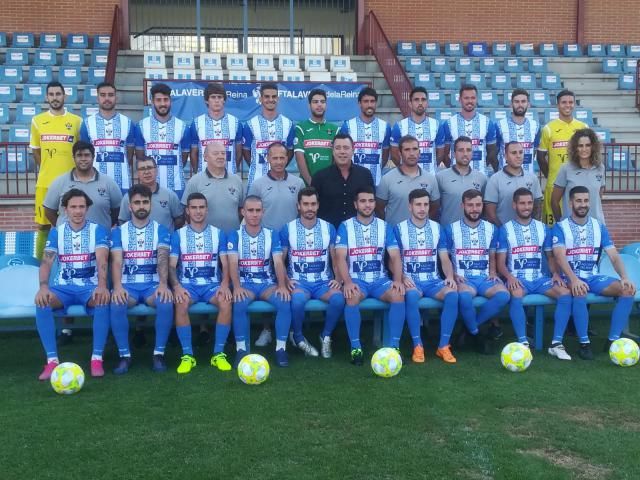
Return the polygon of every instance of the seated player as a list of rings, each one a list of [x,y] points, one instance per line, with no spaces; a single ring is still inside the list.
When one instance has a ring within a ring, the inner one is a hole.
[[[260,197],[250,195],[246,197],[241,211],[245,222],[238,231],[228,232],[226,252],[230,278],[233,288],[233,327],[237,348],[236,364],[249,352],[249,337],[250,327],[248,309],[249,303],[255,299],[264,300],[272,304],[276,309],[275,327],[276,337],[276,362],[281,367],[288,367],[288,356],[286,352],[286,342],[291,322],[290,293],[287,287],[287,279],[279,236],[273,230],[262,227],[263,207]]]
[[[440,339],[436,355],[447,363],[456,363],[456,359],[451,352],[450,339],[458,313],[458,294],[452,266],[446,248],[446,242],[439,224],[429,219],[430,199],[429,193],[424,189],[414,189],[408,195],[409,202],[410,218],[397,225],[394,230],[402,258],[403,272],[403,281],[406,288],[405,298],[407,323],[414,346],[412,361],[416,363],[423,363],[425,359],[420,330],[420,313],[418,305],[419,300],[423,295],[443,302]],[[437,266],[438,258],[440,259],[445,280],[440,277]]]
[[[526,334],[526,317],[522,299],[526,294],[540,294],[556,299],[557,303],[554,314],[554,346],[549,349],[550,354],[562,360],[571,360],[562,343],[562,337],[571,313],[571,295],[558,271],[551,251],[550,232],[543,223],[532,218],[535,207],[535,200],[532,192],[522,186],[514,192],[512,206],[516,217],[501,226],[498,233],[497,268],[511,294],[510,307],[509,311],[517,341],[529,347],[529,343]],[[551,277],[545,275],[542,270],[544,250],[546,251]]]
[[[114,371],[115,375],[128,373],[131,362],[131,356],[129,348],[127,308],[143,303],[156,308],[155,333],[155,343],[152,368],[155,372],[167,371],[164,355],[166,345],[173,322],[173,296],[168,287],[168,271],[170,240],[170,233],[165,227],[150,219],[152,191],[147,187],[139,184],[133,186],[129,191],[129,206],[133,218],[112,230],[111,272],[113,285],[111,309],[111,326],[121,359]]]
[[[584,185],[571,188],[569,195],[569,205],[572,214],[556,224],[552,231],[552,245],[557,264],[566,278],[573,297],[572,313],[580,344],[579,355],[582,359],[589,360],[594,359],[588,334],[588,325],[589,315],[586,302],[586,295],[590,292],[601,296],[617,297],[617,302],[613,310],[609,334],[603,350],[608,351],[611,343],[619,338],[628,322],[633,304],[636,287],[628,278],[622,261],[609,235],[607,228],[596,219],[589,216],[589,190]],[[598,260],[603,250],[607,253],[616,272],[620,275],[620,280],[599,273]],[[563,341],[561,335],[559,339],[554,338],[555,343]]]
[[[93,351],[90,364],[92,377],[100,377],[104,375],[102,356],[109,331],[109,302],[110,296],[107,286],[107,271],[109,251],[109,233],[102,227],[86,220],[87,209],[93,204],[86,192],[74,188],[66,192],[62,197],[61,204],[67,217],[65,222],[49,231],[39,272],[40,287],[35,297],[36,311],[36,326],[47,357],[47,362],[38,380],[48,380],[55,368],[59,363],[53,310],[62,308],[67,309],[70,305],[79,304],[87,307],[87,312],[93,315]],[[60,266],[50,286],[49,278],[56,257]]]
[[[280,234],[283,253],[288,259],[288,283],[292,296],[291,304],[293,336],[296,346],[309,356],[318,357],[318,352],[303,335],[302,330],[306,303],[309,298],[320,299],[328,304],[323,331],[320,336],[322,358],[332,357],[331,336],[344,309],[345,300],[341,290],[341,283],[336,279],[332,268],[335,251],[335,227],[317,216],[319,205],[317,191],[312,187],[306,187],[299,191],[297,207],[299,212],[299,217],[285,225]]]
[[[189,314],[188,310],[190,305],[197,302],[205,302],[217,306],[218,310],[213,354],[210,363],[222,371],[231,371],[231,366],[227,360],[224,349],[230,329],[231,319],[231,294],[225,256],[221,256],[220,252],[226,248],[226,237],[220,229],[206,223],[208,212],[207,198],[201,193],[196,192],[188,195],[186,208],[189,224],[174,232],[171,239],[171,248],[169,264],[169,278],[174,294],[176,331],[184,353],[177,371],[181,374],[189,373],[196,364],[193,352]]]
[[[480,218],[483,210],[483,200],[481,192],[475,189],[465,190],[462,196],[463,218],[445,227],[445,233],[447,241],[447,248],[450,253],[459,295],[459,309],[466,327],[484,353],[488,353],[486,342],[480,341],[479,327],[501,311],[509,300],[509,293],[497,276],[496,261],[497,228],[492,224]],[[472,302],[476,295],[484,296],[489,300],[476,312]]]
[[[393,230],[382,220],[374,216],[375,198],[373,187],[363,186],[356,190],[354,202],[356,216],[346,220],[340,224],[336,238],[335,266],[339,277],[344,281],[343,290],[346,301],[344,313],[347,330],[351,345],[351,362],[355,365],[362,366],[364,358],[360,338],[360,329],[361,317],[359,307],[360,302],[366,298],[371,297],[390,303],[389,317],[391,334],[391,342],[390,346],[399,350],[399,342],[405,320],[404,285],[402,281],[402,262]],[[389,262],[393,280],[389,279],[384,263],[385,249],[389,255]]]

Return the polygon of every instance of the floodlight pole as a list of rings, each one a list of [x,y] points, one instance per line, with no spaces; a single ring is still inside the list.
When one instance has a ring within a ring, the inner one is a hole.
[[[243,0],[243,44],[242,53],[248,53],[248,0]]]
[[[289,32],[290,54],[294,54],[294,4],[293,0],[289,0]]]
[[[201,0],[196,0],[196,27],[197,45],[198,43],[197,50],[199,52],[201,52]]]

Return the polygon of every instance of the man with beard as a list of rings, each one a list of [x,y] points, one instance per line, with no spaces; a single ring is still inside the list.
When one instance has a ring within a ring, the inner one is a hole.
[[[419,158],[418,163],[421,169],[427,173],[434,175],[437,172],[438,166],[436,162],[436,144],[442,143],[437,137],[439,131],[439,122],[435,119],[427,116],[426,111],[428,107],[428,96],[425,87],[416,87],[410,92],[409,101],[411,112],[410,116],[401,120],[395,124],[391,131],[390,143],[391,147],[391,159],[398,167],[401,162],[401,154],[399,144],[401,138],[405,136],[409,135],[417,139],[419,143]],[[403,203],[403,207],[406,199],[406,194]]]
[[[373,88],[367,87],[360,91],[358,98],[358,103],[361,111],[360,115],[344,122],[341,128],[341,133],[350,135],[353,140],[354,153],[353,158],[354,164],[365,167],[370,170],[376,186],[380,183],[382,172],[389,158],[389,153],[391,129],[385,121],[375,116],[378,94]]]
[[[554,315],[554,346],[549,349],[550,354],[562,360],[571,360],[561,342],[571,311],[571,295],[560,275],[551,253],[550,230],[541,222],[533,218],[534,204],[534,196],[528,189],[521,187],[512,194],[512,208],[515,212],[515,218],[503,224],[498,233],[497,268],[511,294],[509,311],[517,341],[529,347],[529,343],[526,334],[526,315],[522,300],[526,294],[541,294],[556,299],[557,303]],[[547,256],[551,277],[546,276],[542,271],[543,255]]]
[[[159,83],[152,86],[150,93],[153,107],[153,111],[151,115],[142,119],[139,123],[136,133],[135,145],[137,158],[153,157],[156,162],[158,183],[163,187],[175,192],[180,199],[185,188],[183,168],[188,158],[191,146],[190,130],[186,123],[171,114],[171,88],[165,84]]]
[[[512,91],[511,101],[512,111],[511,116],[500,120],[496,124],[496,133],[500,168],[504,167],[505,159],[505,146],[511,142],[519,142],[522,146],[524,153],[522,168],[525,173],[534,173],[533,165],[534,157],[540,141],[540,126],[537,120],[529,119],[525,116],[530,105],[529,100],[529,93],[525,90],[521,88],[517,88]]]
[[[104,81],[96,87],[99,111],[85,120],[80,130],[80,138],[84,141],[91,143],[96,150],[96,158],[97,168],[100,173],[113,179],[119,186],[123,194],[131,187],[131,174],[130,169],[133,164],[133,159],[135,139],[135,124],[127,117],[116,111],[116,89],[114,85]]]
[[[359,305],[365,298],[370,297],[390,303],[389,318],[391,335],[390,346],[399,350],[399,342],[405,320],[404,285],[402,281],[402,263],[396,239],[391,227],[374,215],[375,203],[374,189],[370,187],[361,187],[356,192],[354,202],[356,216],[344,221],[338,229],[336,240],[335,268],[340,279],[344,282],[343,289],[346,305],[344,310],[345,322],[351,345],[351,363],[362,367],[364,357],[360,337],[361,316]],[[384,261],[385,251],[389,254],[389,263],[393,279],[389,279]]]
[[[575,186],[570,191],[569,203],[571,210],[571,215],[557,223],[552,229],[552,239],[553,253],[560,270],[564,275],[573,296],[572,314],[580,344],[579,355],[582,359],[589,360],[593,359],[588,332],[589,315],[586,302],[586,295],[590,292],[599,295],[618,298],[613,310],[608,338],[604,345],[604,351],[608,351],[612,342],[619,338],[628,322],[634,299],[636,287],[628,278],[621,258],[609,236],[607,228],[596,219],[589,216],[589,189],[583,186]],[[615,270],[621,279],[599,274],[598,261],[603,250],[607,253]],[[563,341],[554,336],[554,342]],[[554,343],[549,353],[553,354]]]
[[[124,374],[128,372],[131,362],[131,354],[129,349],[127,308],[143,303],[156,308],[155,337],[152,369],[156,372],[167,371],[164,355],[166,345],[173,322],[173,296],[168,287],[168,274],[170,235],[168,230],[150,218],[152,192],[147,186],[137,184],[129,190],[130,207],[132,214],[131,220],[114,229],[112,233],[111,270],[113,287],[111,301],[111,326],[120,356],[120,362],[114,370],[114,374]]]
[[[49,110],[33,117],[31,125],[30,146],[38,172],[35,193],[35,222],[38,226],[38,232],[36,242],[36,255],[40,260],[46,242],[51,224],[46,215],[43,205],[50,184],[62,174],[68,172],[74,167],[72,151],[73,145],[79,140],[80,130],[82,119],[66,110],[65,105],[65,91],[61,83],[54,81],[46,85],[46,100],[49,105]]]

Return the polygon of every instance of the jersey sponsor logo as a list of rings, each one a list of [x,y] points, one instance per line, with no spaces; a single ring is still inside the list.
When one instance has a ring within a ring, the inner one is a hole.
[[[534,143],[530,142],[519,141],[520,145],[525,149],[529,149],[533,148],[533,144]]]
[[[182,261],[211,261],[214,256],[214,254],[208,253],[197,253],[195,254],[182,254],[180,258],[181,258]]]
[[[173,150],[178,148],[178,144],[176,144],[169,142],[149,142],[147,143],[146,144],[146,149],[151,150]]]
[[[141,250],[139,251],[125,251],[124,254],[124,258],[127,259],[148,259],[153,257],[153,251],[149,250]]]
[[[242,267],[248,268],[255,267],[263,267],[268,264],[268,260],[264,259],[239,259],[239,266]]]
[[[59,261],[62,262],[86,262],[90,261],[91,257],[91,255],[86,253],[82,254],[67,254],[59,255]]]
[[[124,141],[123,141],[119,139],[97,139],[93,141],[93,145],[96,147],[119,147],[124,146]]]
[[[465,248],[467,249],[461,248],[463,249],[456,249],[456,254],[459,255],[486,255],[488,254],[488,250],[483,248]]]
[[[219,143],[225,145],[223,146],[228,146],[232,144],[231,139],[204,139],[200,141],[201,146],[206,147],[207,145]]]
[[[370,246],[372,247],[362,247],[350,248],[348,252],[350,256],[367,255],[376,255],[378,252],[378,247]]]
[[[269,140],[267,141],[257,141],[256,144],[256,148],[261,149],[267,149],[271,144],[277,142],[273,140]]]
[[[71,135],[49,134],[45,134],[41,136],[41,142],[54,142],[73,143],[75,138]]]
[[[332,146],[332,142],[329,140],[314,139],[310,139],[308,140],[304,140],[303,145],[306,148],[316,148],[320,147],[325,148],[329,148]]]
[[[424,141],[419,141],[419,147],[430,148],[433,144],[433,142],[428,140],[422,140]]]
[[[369,149],[379,149],[381,144],[379,143],[381,142],[375,142],[369,141],[371,142],[363,141],[358,141],[354,142],[354,148]]]
[[[410,249],[403,252],[404,256],[431,256],[435,255],[435,250],[433,249]]]
[[[595,253],[595,249],[592,247],[578,247],[574,248],[568,249],[566,251],[566,255],[591,255]]]
[[[292,250],[291,252],[291,256],[304,257],[319,257],[325,254],[326,250],[317,249],[313,249],[311,250]]]
[[[476,147],[477,146],[482,146],[484,143],[484,139],[477,138],[473,138],[475,139],[472,139],[472,146]]]
[[[556,149],[557,148],[566,148],[568,145],[568,141],[555,141],[557,142],[552,142],[552,148]]]
[[[513,253],[511,254],[532,253],[537,253],[540,251],[540,247],[535,245],[527,245],[525,246],[513,247],[511,251]]]

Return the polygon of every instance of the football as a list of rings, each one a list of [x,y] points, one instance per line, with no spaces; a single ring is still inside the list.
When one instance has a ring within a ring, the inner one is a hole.
[[[633,340],[626,338],[621,338],[612,342],[609,351],[610,359],[614,364],[625,367],[634,365],[639,362],[640,350],[638,344]]]
[[[80,366],[71,362],[66,362],[58,365],[53,371],[50,378],[51,385],[54,391],[59,394],[68,395],[79,392],[83,386],[85,378],[85,374]]]
[[[371,366],[375,374],[380,377],[387,378],[396,376],[400,371],[402,367],[402,359],[399,353],[393,348],[381,348],[374,353],[371,360]]]
[[[258,385],[263,383],[268,379],[270,372],[270,367],[268,361],[263,356],[256,354],[248,354],[239,362],[237,372],[238,372],[238,376],[242,382],[248,385]]]
[[[504,347],[501,353],[501,363],[506,369],[512,372],[522,372],[528,369],[532,361],[532,355],[530,349],[518,342],[512,342]]]

